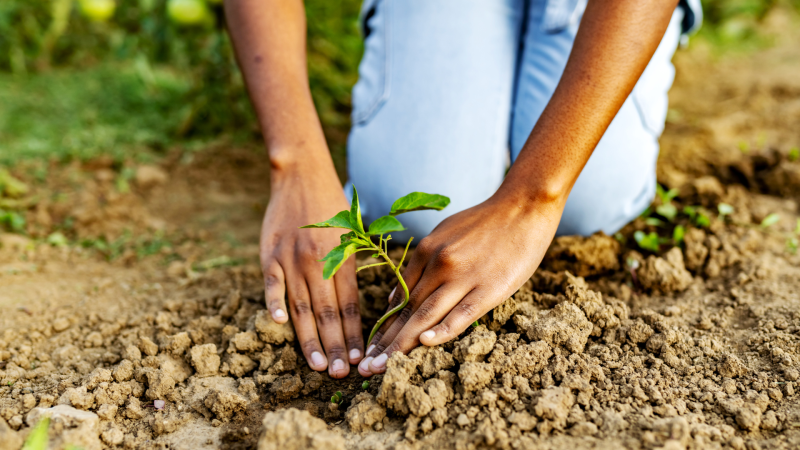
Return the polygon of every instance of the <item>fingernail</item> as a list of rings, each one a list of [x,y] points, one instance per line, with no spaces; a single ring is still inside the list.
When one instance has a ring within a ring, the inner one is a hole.
[[[321,353],[317,352],[313,352],[311,355],[311,360],[313,365],[317,367],[322,366],[325,364],[325,359],[323,355]]]
[[[362,372],[367,373],[371,373],[369,366],[370,362],[374,359],[372,357],[368,357],[361,361],[359,365],[359,371]]]
[[[436,334],[437,333],[433,330],[429,330],[423,333],[422,332],[422,336],[429,340],[433,338]]]
[[[367,350],[366,354],[369,355],[375,347],[375,345],[370,345]]]
[[[371,363],[370,366],[377,369],[381,369],[382,370],[385,366],[386,362],[388,358],[388,355],[384,353],[375,358]]]
[[[280,319],[286,317],[286,313],[281,309],[276,309],[273,313],[273,318],[276,319]]]
[[[342,371],[345,367],[345,362],[339,359],[336,359],[332,364],[331,369],[332,367],[332,372],[337,372]]]
[[[352,349],[351,351],[350,349],[349,355],[350,359],[357,359],[361,356],[361,352],[357,349]]]

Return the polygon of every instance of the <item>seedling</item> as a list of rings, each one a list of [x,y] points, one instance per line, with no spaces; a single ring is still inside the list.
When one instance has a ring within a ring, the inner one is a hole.
[[[675,205],[670,202],[679,194],[679,190],[675,188],[665,191],[663,187],[657,184],[657,194],[662,204],[656,207],[656,212],[671,222],[675,219],[678,211]]]
[[[674,245],[679,246],[683,244],[684,240],[685,233],[685,229],[683,225],[679,225],[674,228],[672,240]]]
[[[733,212],[735,211],[734,207],[729,204],[725,203],[721,203],[717,206],[720,217],[724,217],[734,213]]]
[[[368,389],[370,385],[369,381],[365,380],[362,384],[361,386],[363,390],[367,390]]]
[[[697,206],[687,206],[683,208],[683,212],[688,215],[692,223],[696,225],[704,228],[709,226],[711,222],[709,216],[705,212],[704,208]]]
[[[339,405],[343,400],[343,395],[340,391],[336,391],[332,397],[331,398],[331,403]]]
[[[794,147],[789,151],[788,156],[788,158],[790,162],[792,162],[797,161],[800,157],[800,148],[796,147]]]
[[[48,448],[49,438],[48,432],[50,421],[50,417],[45,417],[36,424],[23,445],[22,450],[45,450]]]
[[[761,228],[767,228],[775,224],[780,220],[780,216],[776,213],[771,213],[763,219],[760,225]]]
[[[661,240],[656,232],[645,233],[639,230],[634,233],[634,238],[640,248],[654,252],[658,252],[660,248],[660,240]]]
[[[425,210],[443,210],[450,202],[450,198],[441,195],[413,192],[395,201],[388,215],[380,217],[371,223],[367,229],[363,225],[357,191],[353,185],[353,193],[350,210],[341,211],[332,218],[322,222],[301,227],[302,228],[342,228],[350,231],[340,236],[340,244],[334,248],[320,261],[325,263],[323,267],[323,279],[330,279],[350,256],[360,251],[372,251],[374,258],[381,258],[385,261],[358,267],[357,272],[367,268],[388,265],[395,274],[404,293],[403,301],[397,306],[391,309],[378,320],[371,332],[367,342],[371,342],[376,332],[389,317],[405,308],[409,300],[408,288],[400,272],[413,237],[408,240],[401,260],[395,265],[388,254],[388,242],[392,237],[388,233],[406,230],[396,216],[407,212]],[[371,238],[378,235],[378,244],[374,243]]]

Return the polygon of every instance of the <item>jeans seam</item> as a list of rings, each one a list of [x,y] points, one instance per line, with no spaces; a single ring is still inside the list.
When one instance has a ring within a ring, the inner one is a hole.
[[[380,3],[384,6],[383,42],[383,63],[381,66],[381,72],[382,86],[377,89],[381,92],[371,103],[369,107],[366,111],[360,113],[354,120],[355,124],[363,124],[369,120],[388,99],[390,93],[391,83],[390,69],[391,63],[391,0],[385,0],[381,2],[376,1],[374,7],[378,7]]]

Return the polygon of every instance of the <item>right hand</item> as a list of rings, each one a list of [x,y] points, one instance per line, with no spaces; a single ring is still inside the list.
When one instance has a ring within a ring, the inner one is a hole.
[[[323,263],[318,261],[340,242],[341,229],[299,229],[298,227],[328,219],[349,206],[335,173],[324,177],[326,171],[311,167],[289,169],[290,173],[273,173],[271,195],[262,226],[260,245],[260,256],[265,285],[265,296],[268,309],[273,319],[280,324],[288,321],[285,296],[288,292],[289,312],[306,361],[313,370],[320,371],[327,369],[332,378],[343,378],[349,374],[351,364],[359,364],[364,354],[362,329],[359,307],[354,258],[350,258],[331,280],[323,280]]]

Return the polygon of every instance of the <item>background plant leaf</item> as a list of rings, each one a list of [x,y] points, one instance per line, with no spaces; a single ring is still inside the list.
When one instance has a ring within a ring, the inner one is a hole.
[[[332,218],[321,222],[300,227],[301,228],[337,228],[354,229],[350,221],[350,211],[345,210],[338,213]]]
[[[361,213],[360,205],[358,197],[357,190],[353,184],[353,193],[349,218],[353,230],[359,233],[363,234],[365,233],[362,220]]]
[[[36,424],[23,445],[22,450],[45,450],[48,448],[49,438],[48,430],[50,421],[50,417],[45,417]]]
[[[370,235],[378,235],[392,232],[405,230],[405,227],[401,224],[399,220],[392,216],[383,216],[370,223],[368,233]]]
[[[780,221],[780,217],[781,216],[776,213],[771,213],[763,219],[760,225],[763,228],[767,228],[775,224]]]
[[[321,261],[325,263],[323,269],[323,278],[327,280],[331,278],[341,267],[348,257],[355,253],[359,246],[359,244],[354,242],[346,242],[332,249]]]
[[[431,194],[420,192],[413,192],[403,197],[394,202],[391,208],[390,215],[394,216],[408,212],[423,210],[442,210],[451,203],[449,198],[445,196],[437,194]]]

